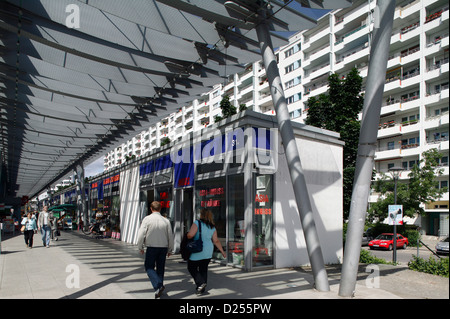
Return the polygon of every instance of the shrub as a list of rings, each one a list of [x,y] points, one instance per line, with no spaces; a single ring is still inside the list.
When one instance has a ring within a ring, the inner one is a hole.
[[[449,258],[441,258],[437,260],[431,256],[428,261],[427,261],[422,258],[413,255],[413,260],[408,263],[409,268],[412,270],[441,276],[448,278],[449,276]]]
[[[370,252],[364,249],[361,249],[359,262],[361,263],[368,264],[391,264],[391,262],[388,262],[384,259],[373,256]]]
[[[412,247],[417,247],[417,245],[418,239],[422,238],[418,230],[406,230],[404,236],[408,238],[409,246]]]

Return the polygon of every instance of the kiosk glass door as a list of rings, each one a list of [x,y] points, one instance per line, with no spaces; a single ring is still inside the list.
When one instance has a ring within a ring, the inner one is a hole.
[[[273,175],[258,175],[257,173],[255,180],[255,188],[253,216],[253,234],[254,238],[253,251],[253,267],[260,266],[266,266],[273,265],[273,195]]]
[[[189,231],[193,221],[194,216],[193,211],[193,189],[191,188],[187,188],[183,190],[183,200],[181,208],[182,210],[183,226],[182,235],[186,234]]]
[[[244,248],[245,228],[244,215],[245,209],[244,200],[244,177],[243,173],[238,175],[232,175],[228,177],[228,253],[227,251],[228,263],[235,265],[244,266]]]

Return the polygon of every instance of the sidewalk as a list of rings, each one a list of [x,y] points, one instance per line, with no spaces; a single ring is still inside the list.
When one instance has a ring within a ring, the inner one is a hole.
[[[154,293],[143,267],[143,257],[138,253],[136,246],[109,239],[92,239],[76,231],[65,231],[57,242],[52,241],[50,249],[43,247],[39,234],[35,235],[35,247],[31,249],[26,248],[22,235],[3,240],[0,259],[0,299],[154,299]],[[275,269],[252,272],[244,272],[238,268],[227,267],[214,263],[210,264],[207,293],[200,297],[195,295],[193,282],[179,254],[168,258],[166,265],[165,282],[166,290],[161,299],[325,299],[345,299],[338,296],[340,280],[340,266],[328,267],[330,292],[319,292],[313,289],[313,278],[309,269]],[[369,273],[365,273],[365,267],[361,267],[354,299],[393,299],[414,298],[449,299],[449,280],[445,278],[414,272],[404,267],[399,267],[380,265],[379,288],[371,288],[366,284]],[[76,282],[73,278],[79,273],[79,287],[72,287]]]

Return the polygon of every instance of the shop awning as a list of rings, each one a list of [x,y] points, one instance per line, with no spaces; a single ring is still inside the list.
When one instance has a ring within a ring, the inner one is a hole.
[[[258,21],[254,14],[261,5],[267,6],[267,1],[245,0],[238,1],[208,0],[91,0],[87,1],[61,0],[43,0],[37,1],[3,0],[0,5],[0,151],[2,162],[6,170],[6,197],[35,196],[70,173],[78,165],[86,165],[173,112],[222,81],[229,75],[243,70],[245,64],[261,59],[255,26]],[[315,0],[281,1],[271,0],[268,9],[268,19],[274,47],[288,43],[282,32],[294,32],[315,26],[316,20],[303,11],[303,7],[322,9],[332,9],[351,5],[347,0]]]
[[[77,205],[73,204],[62,204],[60,205],[54,206],[48,209],[50,211],[56,212],[61,211],[66,211],[73,210],[77,209]]]

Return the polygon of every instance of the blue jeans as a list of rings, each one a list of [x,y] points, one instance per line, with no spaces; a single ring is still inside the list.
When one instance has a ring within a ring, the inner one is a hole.
[[[51,231],[51,227],[47,225],[44,225],[43,227],[42,225],[41,232],[43,244],[45,246],[49,246],[50,242]]]
[[[147,274],[155,291],[163,286],[166,257],[169,248],[153,247],[147,247],[145,262],[144,266]],[[154,270],[156,265],[156,271]]]

